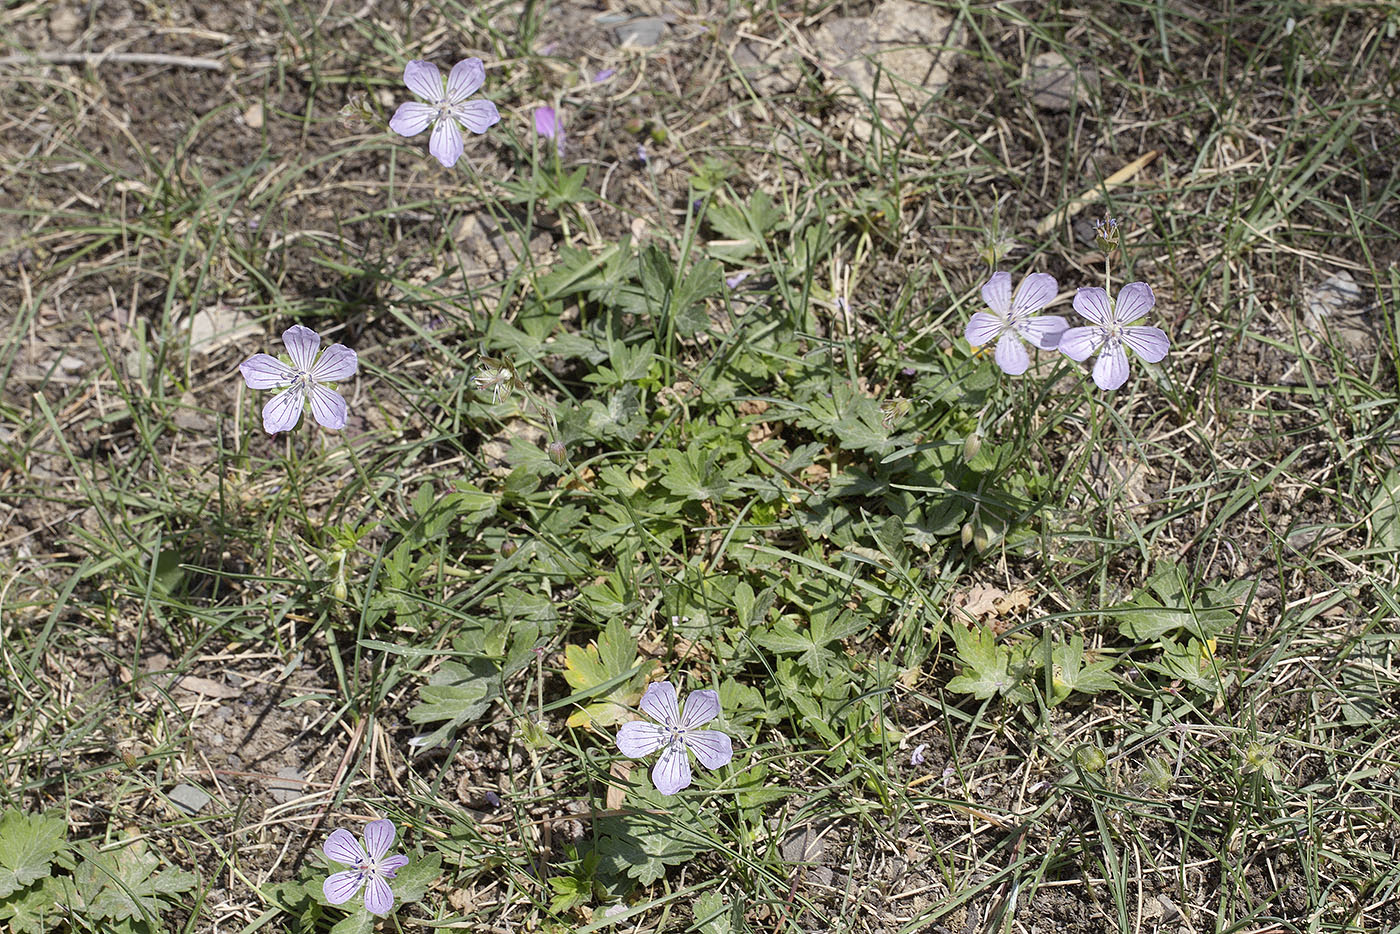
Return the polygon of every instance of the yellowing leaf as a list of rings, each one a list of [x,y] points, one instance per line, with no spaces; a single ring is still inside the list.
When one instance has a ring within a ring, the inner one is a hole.
[[[586,700],[593,700],[573,713],[565,722],[572,727],[592,725],[600,727],[614,725],[627,719],[631,707],[638,701],[645,676],[642,663],[637,663],[637,642],[620,618],[614,617],[596,641],[586,646],[568,645],[565,650],[564,678],[576,692],[568,699],[577,703]]]

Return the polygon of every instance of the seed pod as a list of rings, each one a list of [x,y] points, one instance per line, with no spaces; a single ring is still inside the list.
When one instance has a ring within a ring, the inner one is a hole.
[[[972,523],[968,522],[963,524],[961,531],[961,544],[965,550],[972,542],[974,537],[974,529]]]
[[[562,466],[568,461],[568,453],[567,448],[563,441],[557,439],[548,443],[547,452],[549,457],[554,464]]]

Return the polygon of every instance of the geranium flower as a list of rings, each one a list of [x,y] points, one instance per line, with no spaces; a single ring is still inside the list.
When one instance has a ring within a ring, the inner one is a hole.
[[[1068,323],[1060,316],[1036,316],[1036,312],[1051,302],[1059,292],[1055,277],[1045,273],[1035,273],[1024,277],[1013,301],[1011,289],[1011,275],[1006,271],[995,272],[982,289],[982,295],[991,312],[974,312],[966,327],[965,338],[975,347],[997,340],[994,358],[999,367],[1009,375],[1022,375],[1029,367],[1031,361],[1022,341],[1027,341],[1040,349],[1053,350]]]
[[[653,784],[661,794],[674,795],[693,781],[687,749],[708,768],[717,769],[730,762],[733,755],[730,737],[720,731],[696,729],[719,715],[720,707],[717,691],[700,689],[689,694],[683,716],[678,706],[676,688],[668,682],[657,682],[649,686],[638,706],[658,723],[634,721],[623,724],[616,737],[617,748],[628,758],[640,758],[660,749],[661,753],[651,772]]]
[[[300,420],[305,401],[309,396],[313,418],[323,427],[338,430],[346,426],[347,406],[343,397],[325,384],[341,382],[352,377],[358,369],[357,353],[341,344],[333,344],[317,357],[321,337],[313,329],[295,324],[282,334],[291,362],[291,366],[266,353],[255,354],[239,366],[247,385],[255,390],[288,387],[266,403],[262,411],[264,428],[270,434],[292,430]]]
[[[536,132],[541,136],[555,142],[557,152],[560,157],[564,155],[565,137],[563,126],[553,107],[543,106],[534,109],[534,121]]]
[[[390,121],[391,130],[403,136],[412,137],[432,125],[429,151],[444,167],[451,168],[464,152],[463,126],[475,134],[483,134],[501,119],[496,105],[488,100],[466,100],[483,86],[485,75],[483,62],[477,58],[469,58],[454,64],[445,85],[437,65],[421,60],[412,60],[405,66],[404,83],[423,103],[412,101],[401,104]]]
[[[1145,316],[1156,302],[1151,289],[1144,281],[1123,285],[1115,302],[1111,302],[1104,288],[1090,287],[1078,289],[1073,302],[1074,309],[1082,316],[1094,322],[1093,326],[1070,328],[1060,338],[1059,349],[1072,359],[1082,362],[1097,351],[1099,355],[1092,372],[1094,381],[1102,390],[1115,390],[1125,383],[1129,374],[1129,362],[1123,347],[1128,347],[1147,362],[1156,363],[1163,359],[1169,350],[1169,339],[1163,330],[1150,326],[1128,326],[1133,322]]]
[[[334,831],[323,845],[324,855],[333,862],[352,867],[329,875],[323,885],[324,896],[332,905],[340,905],[352,898],[364,887],[364,906],[372,915],[385,916],[392,910],[394,895],[386,881],[395,878],[397,870],[409,863],[409,857],[401,854],[385,857],[396,835],[394,824],[385,818],[371,822],[365,827],[363,848],[350,832],[340,828]]]

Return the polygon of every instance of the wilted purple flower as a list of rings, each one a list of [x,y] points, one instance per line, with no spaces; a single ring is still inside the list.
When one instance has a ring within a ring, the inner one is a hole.
[[[593,83],[600,83],[612,77],[615,73],[615,69],[611,68],[606,68],[596,73],[593,78]]]
[[[535,109],[534,114],[534,121],[536,132],[541,136],[555,142],[558,155],[562,157],[564,153],[564,140],[565,136],[562,124],[553,108],[548,106],[542,106]]]
[[[348,408],[343,397],[323,384],[340,382],[354,376],[358,365],[356,352],[340,344],[333,344],[317,357],[321,337],[310,328],[295,324],[282,334],[291,362],[290,366],[266,353],[255,354],[239,366],[248,387],[255,389],[288,387],[267,402],[262,411],[264,428],[270,434],[292,430],[300,420],[305,400],[309,397],[313,416],[322,427],[339,430],[345,426]]]
[[[912,752],[910,758],[910,765],[916,767],[924,764],[925,760],[925,751],[928,747],[928,743],[918,744]]]
[[[464,151],[464,140],[460,127],[464,126],[476,135],[484,133],[501,119],[496,105],[488,100],[466,100],[483,85],[485,76],[483,61],[469,57],[453,66],[445,85],[437,65],[421,60],[410,60],[404,71],[404,83],[423,103],[411,101],[401,104],[390,121],[390,128],[402,136],[411,137],[432,126],[429,151],[444,167],[451,168]]]
[[[726,286],[731,289],[737,288],[741,284],[752,274],[752,270],[741,270],[741,271],[725,279]]]
[[[474,388],[480,391],[491,391],[493,404],[498,403],[520,384],[515,370],[509,362],[489,357],[482,357],[478,374],[472,380]]]
[[[1094,322],[1093,326],[1070,328],[1060,338],[1059,349],[1072,359],[1082,362],[1097,351],[1099,355],[1092,373],[1094,381],[1102,390],[1115,390],[1125,383],[1129,374],[1129,362],[1123,347],[1129,347],[1147,362],[1160,362],[1169,351],[1169,339],[1163,330],[1150,326],[1128,326],[1133,322],[1145,316],[1155,304],[1155,298],[1149,285],[1143,282],[1132,282],[1122,287],[1115,302],[1110,302],[1107,292],[1100,287],[1078,288],[1073,303],[1075,310],[1082,316]]]
[[[1008,375],[1020,375],[1029,368],[1030,360],[1023,341],[1045,350],[1055,349],[1061,334],[1068,325],[1061,316],[1036,316],[1036,312],[1051,302],[1059,292],[1055,277],[1045,273],[1034,273],[1024,278],[1012,301],[1011,274],[1001,271],[995,273],[982,288],[982,295],[991,312],[974,312],[966,327],[965,337],[974,348],[997,339],[994,358],[999,367]]]
[[[676,688],[668,682],[657,682],[649,686],[638,706],[658,723],[634,721],[623,724],[616,737],[617,748],[628,758],[639,758],[659,749],[661,753],[651,773],[654,787],[663,794],[672,796],[689,785],[693,779],[687,748],[708,768],[717,769],[729,763],[733,756],[731,739],[721,731],[696,729],[719,715],[720,707],[717,691],[700,689],[689,694],[683,716],[678,706]]]
[[[636,151],[637,158],[644,166],[648,164],[649,160],[648,154],[644,144],[638,144]]]
[[[386,880],[395,878],[397,870],[409,863],[409,858],[401,854],[385,857],[396,835],[394,824],[385,818],[371,822],[365,827],[363,848],[350,832],[343,829],[334,830],[323,846],[323,853],[332,861],[352,868],[331,874],[323,884],[324,895],[331,904],[340,905],[352,898],[364,886],[364,906],[373,915],[386,916],[392,910],[394,895]]]

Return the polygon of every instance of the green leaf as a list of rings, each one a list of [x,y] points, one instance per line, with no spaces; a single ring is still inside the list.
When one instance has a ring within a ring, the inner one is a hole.
[[[83,894],[87,911],[91,916],[115,920],[156,918],[171,904],[162,904],[164,897],[177,895],[194,887],[197,881],[193,874],[177,869],[160,869],[160,859],[147,851],[144,842],[138,841],[114,850],[98,852],[90,845],[85,847],[86,855],[78,865],[74,875],[74,887]]]
[[[732,924],[728,909],[724,904],[718,892],[710,890],[696,898],[692,907],[693,917],[701,934],[731,934]]]
[[[979,625],[966,628],[958,622],[948,627],[954,639],[958,656],[965,666],[963,673],[949,681],[948,689],[958,693],[969,693],[980,699],[986,699],[1009,690],[1015,683],[1009,674],[1010,651],[1006,647],[997,645],[995,635],[989,630]]]
[[[50,863],[65,845],[66,823],[62,818],[49,815],[26,815],[17,810],[6,810],[0,820],[0,899],[7,896],[50,874]]]
[[[70,914],[63,904],[64,889],[53,877],[46,877],[39,883],[0,900],[0,920],[7,920],[12,934],[43,934],[58,925]]]
[[[1052,651],[1052,705],[1057,704],[1076,691],[1091,694],[1115,689],[1119,681],[1111,672],[1115,660],[1103,660],[1084,665],[1084,641],[1082,636],[1076,634],[1068,644],[1056,645]]]
[[[1194,635],[1209,638],[1219,634],[1235,622],[1252,586],[1249,581],[1237,581],[1210,585],[1194,597],[1190,595],[1186,584],[1187,576],[1173,563],[1166,561],[1135,594],[1131,602],[1110,612],[1119,622],[1120,634],[1137,641],[1150,642],[1181,628]]]
[[[637,663],[637,642],[620,618],[614,616],[596,642],[584,647],[573,644],[566,646],[564,677],[575,693],[592,697],[600,694],[602,698],[575,711],[565,723],[573,727],[591,724],[602,727],[621,723],[627,716],[630,708],[639,699],[644,673]]]
[[[818,642],[811,630],[804,632],[799,632],[791,622],[785,620],[778,622],[772,629],[755,635],[755,641],[776,654],[798,655],[796,662],[819,677],[825,672],[826,665],[835,658],[834,653],[824,647],[824,642]]]
[[[434,746],[446,741],[458,728],[482,716],[495,698],[499,681],[499,670],[489,658],[478,658],[467,662],[445,661],[420,690],[420,702],[408,711],[407,716],[412,723],[444,723],[429,736],[414,739],[417,745]]]
[[[1370,503],[1371,511],[1369,519],[1373,538],[1373,544],[1392,550],[1400,549],[1400,470],[1391,469],[1372,495]]]
[[[624,874],[645,885],[650,885],[664,876],[668,866],[683,865],[692,861],[701,851],[699,837],[710,822],[689,804],[660,794],[643,777],[641,790],[628,795],[628,813],[599,820],[598,870],[601,875],[619,878]]]

